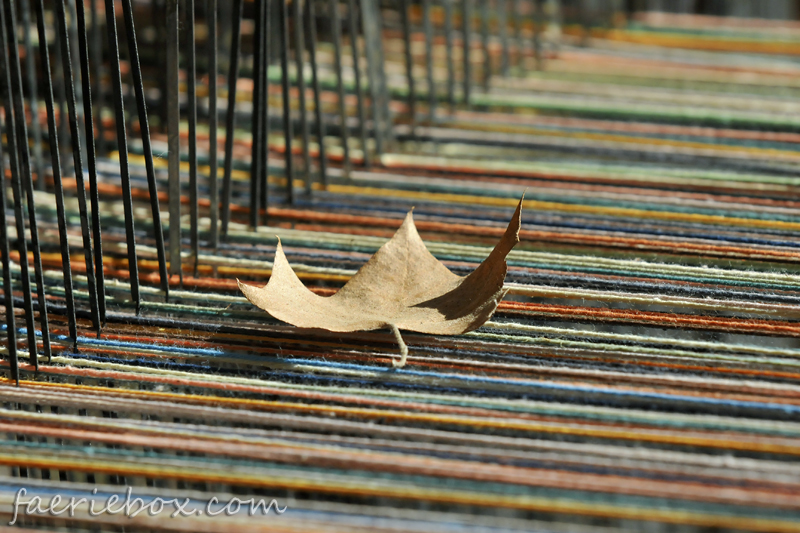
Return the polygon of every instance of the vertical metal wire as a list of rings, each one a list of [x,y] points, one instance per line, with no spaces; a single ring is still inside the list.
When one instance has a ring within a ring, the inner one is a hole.
[[[105,127],[102,115],[102,111],[105,106],[105,94],[103,90],[104,66],[102,55],[102,42],[100,30],[101,22],[97,8],[97,0],[91,0],[90,6],[91,20],[91,41],[90,52],[92,61],[95,67],[95,88],[93,92],[93,104],[97,111],[96,115],[97,119],[96,123],[97,131],[96,148],[98,153],[103,154],[107,153],[105,134]]]
[[[10,268],[10,250],[6,211],[7,204],[4,159],[2,147],[2,140],[0,137],[0,219],[0,242],[2,258],[4,302],[6,314],[6,334],[8,342],[9,365],[11,378],[19,385],[18,359],[17,352],[16,325],[14,310],[13,283]],[[0,74],[5,73],[0,80],[0,97],[4,98],[5,108],[5,130],[7,136],[13,183],[14,166],[16,161],[13,120],[13,114],[11,110],[6,47],[5,16],[2,8],[0,8],[0,68]],[[27,271],[27,261],[19,261],[22,269]],[[24,232],[17,234],[17,241],[24,241]],[[25,320],[29,325],[31,320]],[[28,307],[26,305],[26,319]]]
[[[255,0],[255,20],[253,70],[252,115],[251,123],[252,131],[250,178],[250,225],[255,229],[259,223],[259,212],[261,196],[262,174],[262,144],[267,142],[262,137],[262,108],[264,104],[262,100],[262,92],[264,83],[263,72],[266,68],[267,63],[265,55],[266,31],[264,24],[264,12],[266,8],[264,0]]]
[[[311,168],[309,146],[309,128],[306,105],[306,87],[304,75],[304,54],[302,14],[302,0],[292,0],[295,55],[296,70],[301,133],[304,179],[306,190],[306,194],[310,196],[312,192],[312,184],[313,176],[311,172]]]
[[[315,118],[319,146],[318,151],[319,178],[323,189],[327,188],[328,181],[327,172],[327,158],[324,140],[326,131],[322,110],[320,94],[321,94],[319,83],[318,68],[316,57],[317,39],[316,29],[315,0],[307,0],[306,20],[307,28],[307,34],[309,42],[309,57],[312,74],[312,85],[314,98]]]
[[[160,278],[160,286],[167,300],[169,297],[169,278],[167,272],[166,257],[160,211],[157,184],[155,175],[144,91],[141,72],[131,0],[122,0],[123,10],[133,83],[138,111],[140,131],[142,141],[150,200],[151,212],[155,235]]]
[[[404,45],[407,87],[408,91],[407,100],[408,110],[411,120],[411,134],[412,138],[416,136],[416,98],[415,81],[413,71],[414,62],[413,59],[409,13],[409,0],[400,0],[400,11]]]
[[[7,207],[4,156],[1,141],[0,143],[0,253],[2,253],[2,268],[7,347],[11,378],[19,385],[16,327],[14,308],[13,283],[10,267],[10,251],[7,220]],[[0,82],[0,96],[4,92]],[[9,131],[7,121],[5,131]],[[0,59],[0,64],[4,63]]]
[[[448,102],[450,107],[450,111],[453,112],[455,107],[455,70],[453,52],[454,43],[453,32],[454,32],[453,23],[454,14],[453,5],[454,0],[444,0],[445,14],[445,26],[444,30],[445,34],[446,57],[447,71],[447,88]]]
[[[188,119],[189,148],[189,191],[190,213],[190,242],[193,260],[193,275],[197,278],[199,258],[199,224],[197,150],[197,111],[196,88],[196,62],[195,39],[195,0],[185,0],[185,22],[187,62]]]
[[[77,1],[77,8],[78,51],[79,53],[83,94],[84,117],[86,121],[85,129],[86,135],[86,150],[89,175],[89,183],[92,221],[91,225],[93,241],[96,291],[97,291],[98,317],[100,322],[96,330],[99,336],[101,326],[106,322],[106,314],[102,242],[99,201],[99,197],[94,128],[94,121],[89,60],[89,50],[86,29],[85,7],[83,1]]]
[[[137,257],[136,249],[131,188],[128,155],[127,138],[121,77],[118,39],[116,23],[115,0],[105,0],[106,26],[109,48],[112,87],[115,112],[115,124],[117,136],[124,211],[129,274],[131,291],[131,297],[138,316],[140,309],[140,294]]]
[[[428,102],[428,116],[431,123],[435,120],[436,98],[436,88],[434,80],[433,67],[433,54],[434,40],[431,16],[431,0],[423,0],[423,25],[425,41],[426,74]]]
[[[357,108],[359,127],[359,134],[363,155],[362,166],[371,166],[371,160],[370,151],[367,142],[367,133],[366,116],[364,102],[364,96],[362,88],[360,66],[359,62],[360,56],[358,44],[358,34],[356,18],[357,14],[355,0],[347,0],[348,8],[348,32],[350,37],[351,51],[353,66],[355,90],[357,101]]]
[[[497,7],[498,28],[501,45],[501,74],[504,76],[508,76],[510,67],[510,58],[508,32],[508,13],[507,0],[498,0]]]
[[[347,112],[343,79],[342,50],[341,23],[339,4],[339,0],[329,0],[333,42],[334,46],[334,67],[336,78],[340,120],[340,134],[343,153],[343,161],[344,175],[349,178],[352,166],[349,149],[349,133],[347,121]]]
[[[374,51],[377,58],[377,80],[380,85],[379,90],[380,100],[379,105],[382,124],[377,127],[381,128],[379,140],[383,137],[384,143],[393,144],[393,130],[391,120],[390,97],[386,72],[382,30],[384,26],[383,23],[383,13],[381,7],[381,0],[374,0],[373,9],[374,14],[372,18],[375,22],[372,32],[375,36],[372,42],[374,43]],[[379,153],[382,153],[382,148],[378,148]],[[369,2],[370,0],[361,0]],[[373,26],[367,23],[367,26]]]
[[[232,179],[233,149],[235,121],[235,110],[241,42],[241,23],[243,12],[243,0],[234,0],[233,7],[231,51],[230,52],[230,66],[228,76],[228,98],[226,116],[225,151],[224,171],[222,193],[222,217],[221,232],[223,240],[227,237],[228,227],[230,219],[230,208]]]
[[[218,50],[217,27],[217,0],[208,0],[206,12],[207,16],[208,36],[208,77],[209,111],[209,194],[210,203],[209,216],[210,221],[209,244],[215,251],[218,246],[219,201],[218,158],[218,138],[217,84],[218,62],[217,58]]]
[[[169,276],[177,275],[182,282],[181,237],[181,191],[180,168],[180,130],[179,75],[179,17],[178,0],[167,0],[166,7],[166,51],[167,104],[168,170],[169,210]]]
[[[481,23],[480,27],[481,33],[481,39],[483,54],[483,59],[484,63],[483,68],[483,85],[484,91],[488,91],[492,69],[492,63],[489,48],[489,4],[490,0],[481,0],[481,16],[480,14]]]
[[[33,137],[33,152],[37,178],[36,183],[37,190],[45,190],[45,184],[42,153],[42,133],[39,118],[39,105],[35,59],[31,37],[32,26],[29,0],[20,0],[20,7],[23,31],[23,42],[26,50],[25,57],[27,79],[26,79],[29,97],[29,108],[31,116],[31,129]]]
[[[24,108],[21,70],[19,58],[16,48],[16,39],[11,38],[16,27],[14,0],[8,0],[6,4],[7,14],[6,22],[9,39],[8,46],[14,46],[14,53],[10,54],[10,69],[9,74],[13,81],[13,87],[9,91],[13,98],[16,123],[17,147],[21,156],[18,169],[19,185],[24,188],[28,202],[28,210],[35,275],[39,308],[39,317],[42,328],[42,336],[44,355],[50,357],[51,353],[48,318],[41,260],[41,256],[35,211],[34,190],[30,165],[30,155],[28,147],[28,136]],[[38,348],[34,332],[32,338],[33,342],[30,348],[31,359],[34,366],[38,371]],[[27,261],[27,256],[23,259],[21,255],[20,262]]]
[[[265,0],[263,16],[264,37],[263,38],[264,42],[262,78],[262,84],[260,96],[262,117],[260,137],[264,140],[261,144],[259,153],[262,164],[262,174],[260,191],[261,199],[260,204],[264,206],[264,216],[263,220],[265,225],[269,223],[268,204],[269,197],[268,188],[269,165],[268,156],[269,126],[269,82],[268,71],[271,60],[270,49],[270,45],[272,38],[273,5],[271,0]]]
[[[543,27],[543,7],[540,0],[533,0],[533,7],[534,11],[533,22],[533,42],[536,70],[542,70],[543,66],[542,41],[541,34]]]
[[[287,199],[290,204],[294,204],[294,176],[292,146],[292,122],[290,108],[290,83],[288,63],[289,35],[289,23],[288,10],[286,4],[287,0],[278,0],[280,12],[279,17],[280,39],[281,47],[280,54],[282,81],[283,116],[284,138],[285,162],[285,170]]]
[[[73,74],[72,55],[69,39],[65,7],[63,2],[56,2],[56,23],[58,36],[61,43],[62,61],[67,97],[70,130],[72,141],[73,160],[77,185],[77,193],[81,223],[81,228],[90,302],[89,300],[93,327],[99,332],[100,326],[99,308],[97,298],[97,286],[95,277],[94,258],[84,177],[82,155],[79,139],[81,134],[78,123],[78,115],[74,88],[75,78]]]
[[[69,336],[75,349],[77,346],[77,329],[69,244],[68,239],[60,156],[58,142],[58,133],[56,122],[52,79],[45,26],[45,17],[43,0],[34,0],[37,19],[37,25],[39,45],[39,52],[45,87],[45,99],[47,118],[51,164],[54,181],[54,188],[62,265]],[[5,197],[0,201],[4,202]]]
[[[512,4],[513,37],[516,49],[515,58],[515,65],[518,69],[520,75],[525,72],[525,49],[522,37],[522,29],[523,23],[527,18],[522,10],[522,0],[512,0]]]
[[[382,67],[378,60],[381,38],[381,26],[380,11],[377,6],[378,0],[360,0],[359,4],[361,8],[361,26],[365,43],[365,53],[367,61],[367,69],[368,85],[370,93],[373,126],[372,130],[375,141],[375,151],[378,157],[383,153],[384,145],[383,109],[381,92],[382,88],[381,73]]]
[[[471,35],[473,12],[472,14],[473,0],[463,0],[462,5],[462,37],[463,41],[462,45],[463,51],[463,98],[465,104],[469,104],[471,97],[472,74],[471,69]]]

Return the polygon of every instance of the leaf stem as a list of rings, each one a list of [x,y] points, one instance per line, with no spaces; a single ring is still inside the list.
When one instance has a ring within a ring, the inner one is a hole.
[[[408,353],[408,349],[402,337],[398,328],[393,324],[387,324],[393,333],[399,346],[401,354],[401,357],[399,361],[393,359],[392,361],[393,367],[397,368],[401,368],[405,366]]]

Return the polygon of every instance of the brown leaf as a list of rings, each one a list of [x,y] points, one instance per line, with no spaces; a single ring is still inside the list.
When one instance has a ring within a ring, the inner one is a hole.
[[[382,246],[338,292],[328,297],[316,295],[305,287],[289,265],[279,240],[270,281],[262,288],[239,283],[240,288],[249,301],[278,319],[298,327],[319,328],[335,332],[347,332],[373,330],[388,327],[393,331],[401,348],[402,358],[393,364],[399,368],[405,364],[407,349],[399,333],[399,329],[424,333],[454,335],[477,329],[489,319],[506,292],[503,288],[507,268],[505,257],[519,241],[522,199],[520,201],[506,231],[487,259],[466,278],[455,275],[429,252],[418,234],[410,211],[392,239]]]

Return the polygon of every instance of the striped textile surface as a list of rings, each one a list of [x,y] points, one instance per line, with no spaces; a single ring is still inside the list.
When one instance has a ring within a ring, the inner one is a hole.
[[[493,80],[490,92],[476,91],[473,110],[440,108],[435,121],[397,127],[397,145],[373,167],[342,175],[337,139],[330,137],[330,186],[285,204],[281,135],[271,137],[269,227],[248,228],[249,133],[237,134],[230,238],[216,250],[202,248],[195,276],[192,256],[184,251],[184,280],[172,276],[169,302],[160,292],[141,146],[130,142],[143,303],[136,317],[131,301],[117,159],[99,160],[109,323],[97,337],[83,315],[77,352],[65,341],[66,322],[51,314],[56,354],[35,373],[22,356],[20,385],[2,381],[0,515],[22,527],[126,531],[619,531],[800,531],[800,252],[800,177],[799,30],[791,25],[744,25],[691,18],[648,16],[632,22],[627,29],[595,31],[589,48],[569,44],[579,29],[565,26],[566,43],[545,57],[545,70]],[[456,274],[467,275],[489,254],[524,190],[521,242],[509,256],[508,295],[491,321],[473,333],[453,337],[403,333],[411,353],[406,368],[391,368],[399,350],[390,331],[342,334],[298,329],[275,320],[246,302],[235,281],[267,282],[278,236],[298,276],[318,294],[331,295],[391,236],[410,207],[428,249]],[[209,498],[276,501],[269,514],[240,512],[175,516],[126,513],[24,514],[18,488],[47,500],[52,496],[95,498],[99,509],[109,496],[190,500],[188,509],[203,510]],[[63,298],[55,224],[41,224],[45,281],[55,307]],[[403,95],[402,42],[390,36],[385,43],[389,88]],[[56,211],[52,195],[37,191],[37,210],[45,220]],[[88,297],[79,254],[72,261],[78,298]],[[209,229],[205,174],[201,183],[201,242]],[[159,179],[166,183],[166,160],[155,161]],[[154,134],[154,152],[166,151],[166,139]],[[78,218],[77,200],[66,203],[69,220]],[[396,113],[406,113],[402,98],[391,103]],[[323,73],[331,60],[322,49]]]

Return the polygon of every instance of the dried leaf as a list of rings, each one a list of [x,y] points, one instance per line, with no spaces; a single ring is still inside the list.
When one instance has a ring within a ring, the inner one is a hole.
[[[279,240],[270,281],[262,288],[239,283],[240,288],[249,301],[278,319],[298,327],[319,328],[335,332],[367,331],[389,327],[393,331],[401,348],[402,358],[393,364],[399,368],[405,364],[407,349],[399,333],[400,329],[424,333],[454,335],[477,329],[489,319],[506,292],[503,288],[507,268],[505,257],[519,241],[522,199],[506,231],[487,259],[466,278],[455,275],[429,252],[418,234],[410,211],[392,239],[382,246],[370,259],[337,293],[327,297],[316,295],[305,287],[289,265]]]

